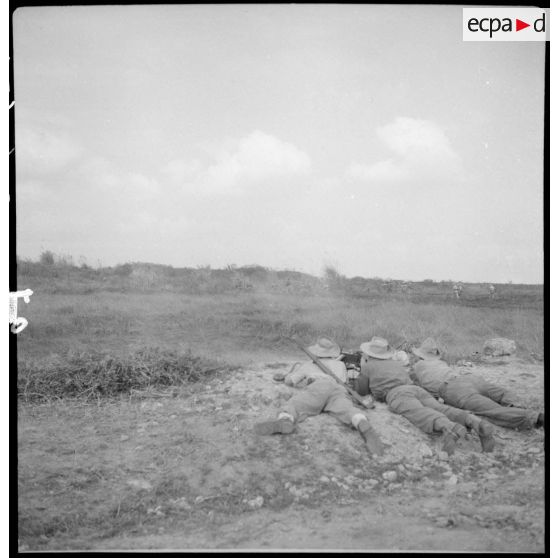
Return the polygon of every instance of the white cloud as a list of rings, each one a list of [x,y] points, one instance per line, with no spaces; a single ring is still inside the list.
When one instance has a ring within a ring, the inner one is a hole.
[[[349,176],[356,179],[366,181],[379,181],[386,182],[402,180],[408,178],[409,174],[408,170],[399,165],[393,160],[393,159],[390,159],[370,165],[366,165],[354,163],[349,166],[348,173]]]
[[[100,196],[105,200],[115,198],[128,198],[130,203],[152,199],[161,193],[159,182],[155,179],[147,175],[121,168],[103,157],[89,157],[81,162],[76,170],[75,180],[80,184],[87,185],[74,194],[83,196],[89,190]]]
[[[18,171],[28,174],[37,175],[56,172],[62,169],[75,160],[83,153],[83,149],[66,133],[54,133],[46,129],[37,127],[38,128],[18,128],[16,132],[16,159]]]
[[[359,180],[388,182],[406,180],[421,177],[445,177],[458,174],[461,169],[460,159],[451,146],[448,138],[442,129],[434,123],[426,120],[398,117],[395,121],[377,129],[376,133],[379,139],[394,153],[395,157],[370,164],[352,163],[346,173],[351,177]]]
[[[195,179],[200,176],[203,170],[203,167],[200,161],[196,160],[186,161],[179,159],[175,159],[168,162],[161,170],[164,176],[173,183],[181,183],[187,180]]]
[[[213,162],[203,165],[198,160],[173,160],[163,167],[162,173],[174,183],[181,182],[187,186],[205,191],[222,193],[243,191],[244,187],[256,184],[260,181],[272,178],[306,174],[310,171],[311,163],[309,156],[293,144],[281,140],[271,135],[256,130],[247,136],[234,142],[214,155]]]
[[[378,128],[377,135],[385,144],[399,155],[406,158],[410,157],[412,158],[418,155],[430,158],[441,158],[445,157],[449,158],[456,157],[449,144],[449,140],[441,129],[435,124],[429,121],[402,117],[398,117],[393,123]]]

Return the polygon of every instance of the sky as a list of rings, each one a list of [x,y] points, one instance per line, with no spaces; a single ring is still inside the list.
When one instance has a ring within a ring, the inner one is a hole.
[[[334,266],[342,275],[413,280],[543,283],[543,200],[544,42],[463,42],[461,6],[373,5],[235,5],[72,6],[19,8],[14,15],[14,81],[16,150],[17,256],[36,260],[45,249],[95,266],[140,261],[184,267],[258,264],[275,269],[291,269],[322,275],[325,266]]]

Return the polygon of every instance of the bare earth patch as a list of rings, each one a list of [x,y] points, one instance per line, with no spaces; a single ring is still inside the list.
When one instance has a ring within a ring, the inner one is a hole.
[[[479,439],[472,433],[450,458],[440,452],[440,440],[429,437],[381,404],[366,413],[389,448],[383,459],[370,458],[358,433],[325,414],[302,421],[292,435],[259,437],[253,431],[254,422],[274,415],[297,390],[271,380],[274,373],[293,364],[289,360],[256,364],[184,389],[180,394],[170,391],[99,403],[60,402],[41,405],[20,405],[18,410],[19,550],[90,549],[358,549],[381,550],[544,551],[545,487],[544,430],[519,432],[497,427],[497,446],[493,454],[481,454]],[[482,362],[472,370],[495,382],[508,384],[527,406],[543,409],[544,378],[542,366],[513,360],[497,365]]]

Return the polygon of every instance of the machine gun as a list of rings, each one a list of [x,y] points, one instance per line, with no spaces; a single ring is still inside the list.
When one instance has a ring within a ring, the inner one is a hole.
[[[341,360],[346,364],[347,368],[351,368],[360,369],[361,358],[362,356],[362,351],[353,351],[355,352],[348,351],[341,349],[341,356],[340,360]]]

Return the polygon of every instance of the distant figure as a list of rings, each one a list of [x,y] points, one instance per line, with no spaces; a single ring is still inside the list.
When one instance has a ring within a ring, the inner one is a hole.
[[[460,293],[461,289],[459,285],[455,284],[453,285],[453,289],[454,297],[457,299],[461,298],[460,297]]]
[[[494,285],[491,284],[489,287],[489,295],[490,299],[494,299],[495,295],[495,289]]]

